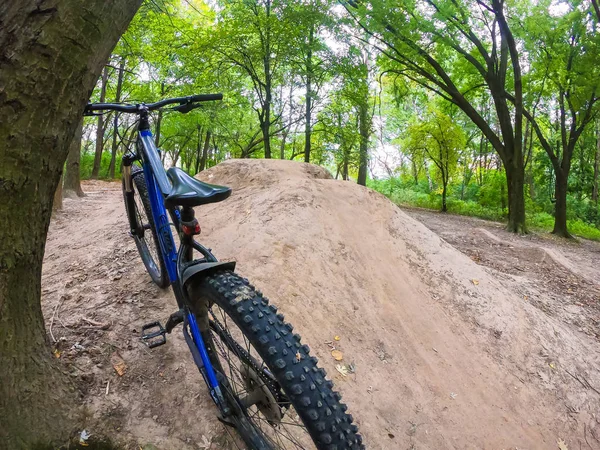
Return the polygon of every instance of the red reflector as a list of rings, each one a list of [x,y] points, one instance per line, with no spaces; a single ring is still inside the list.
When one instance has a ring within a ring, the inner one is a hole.
[[[185,225],[182,226],[182,229],[185,235],[196,235],[201,233],[201,229],[199,223],[196,223],[194,227],[189,226]]]

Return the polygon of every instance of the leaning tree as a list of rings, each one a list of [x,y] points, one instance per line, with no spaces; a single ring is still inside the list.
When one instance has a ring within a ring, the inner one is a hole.
[[[72,429],[75,405],[73,390],[53,358],[48,344],[40,303],[42,261],[54,194],[70,145],[82,116],[84,106],[104,65],[116,43],[140,5],[141,0],[2,0],[0,5],[0,444],[2,448],[31,448],[35,442],[46,442],[64,439]]]

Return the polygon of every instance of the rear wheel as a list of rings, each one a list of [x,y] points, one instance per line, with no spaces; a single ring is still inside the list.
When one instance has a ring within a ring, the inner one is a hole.
[[[132,166],[132,180],[133,200],[132,204],[133,210],[133,215],[128,211],[129,207],[126,195],[124,183],[123,184],[123,191],[125,199],[125,206],[129,217],[133,217],[134,223],[130,224],[132,232],[138,251],[147,271],[151,278],[159,287],[164,288],[169,285],[168,275],[163,260],[162,253],[156,233],[155,227],[151,211],[150,201],[143,171],[138,167]]]
[[[300,336],[292,332],[293,328],[267,299],[244,279],[231,272],[221,272],[206,279],[192,288],[190,294],[195,301],[194,314],[205,317],[197,322],[209,329],[203,333],[225,396],[237,404],[237,413],[245,426],[237,428],[249,448],[295,449],[363,449],[362,440],[345,405],[340,402],[340,394],[332,390],[333,383],[325,378],[325,371],[317,367],[317,359],[310,356],[308,345],[302,345]],[[263,446],[256,445],[256,435],[260,436]]]

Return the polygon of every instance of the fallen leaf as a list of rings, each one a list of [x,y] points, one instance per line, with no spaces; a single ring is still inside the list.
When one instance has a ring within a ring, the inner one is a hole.
[[[113,367],[119,376],[123,376],[126,370],[127,366],[124,360],[123,360],[116,352],[112,354],[111,360]]]
[[[336,365],[336,369],[342,376],[347,377],[349,372],[347,367],[343,365]]]
[[[341,337],[337,335],[335,337],[334,335],[334,340],[336,341],[340,341]]]
[[[553,363],[549,363],[549,366],[553,369],[555,369],[555,364]]]
[[[60,358],[61,354],[61,353],[58,349],[54,349],[53,353],[56,358]]]
[[[479,285],[479,281],[477,279],[473,279],[471,280],[474,285]]]
[[[115,370],[119,376],[123,376],[127,367],[124,361],[122,361],[118,363],[113,365],[113,366]]]
[[[560,450],[568,450],[568,447],[566,443],[561,439],[560,438],[557,442],[558,446]]]
[[[337,350],[333,350],[331,353],[331,354],[336,361],[342,361],[343,357],[343,355],[341,351]]]

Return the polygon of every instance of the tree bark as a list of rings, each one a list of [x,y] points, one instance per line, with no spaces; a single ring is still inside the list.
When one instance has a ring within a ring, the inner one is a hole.
[[[66,165],[66,169],[64,177],[64,184],[63,188],[66,194],[69,192],[73,192],[78,197],[82,197],[85,195],[82,189],[80,179],[80,170],[81,146],[83,127],[83,120],[81,120],[78,126],[74,137],[70,145]]]
[[[370,123],[368,111],[368,102],[362,102],[359,106],[359,121],[360,119],[359,128],[360,133],[359,156],[359,166],[357,182],[360,185],[366,186],[368,162],[369,155],[368,154],[368,147],[370,132]]]
[[[195,167],[194,174],[198,174],[200,170],[200,166],[202,151],[202,127],[199,125],[197,125],[197,142],[195,156]]]
[[[594,163],[593,187],[592,194],[592,201],[598,206],[599,194],[599,186],[600,164],[600,127],[597,123],[596,130],[596,149]]]
[[[286,128],[283,132],[281,139],[280,146],[280,159],[285,159],[285,150],[287,142],[287,138],[289,133],[289,128]]]
[[[159,109],[158,111],[155,129],[155,144],[158,149],[159,147],[161,135],[161,125],[162,121],[163,113],[162,109]],[[165,93],[165,85],[164,80],[161,84],[161,100]]]
[[[525,224],[525,210],[524,187],[524,172],[522,169],[522,161],[519,168],[512,170],[505,170],[507,178],[508,200],[509,216],[507,229],[512,232],[522,234],[527,232]],[[519,162],[516,160],[515,165],[519,166]]]
[[[205,170],[207,161],[208,151],[210,143],[211,133],[209,129],[206,134],[203,148],[199,171],[201,171]]]
[[[113,137],[112,141],[111,158],[108,173],[109,179],[115,179],[115,169],[116,157],[118,146],[117,138],[118,132],[119,114],[115,112],[113,122]],[[123,82],[125,65],[125,59],[126,58],[122,57],[119,65],[118,74],[118,78],[115,99],[115,103],[119,103],[121,100],[121,94]]]
[[[265,158],[269,159],[272,157],[271,150],[270,128],[271,122],[272,90],[271,52],[271,0],[267,0],[265,5],[266,11],[266,23],[265,36],[263,44],[264,45],[263,64],[265,76],[265,97],[263,106],[261,126],[264,142],[263,141]]]
[[[442,184],[443,182],[442,199],[442,206],[441,211],[443,212],[447,212],[447,186],[448,182],[445,176],[443,175],[442,174],[443,179]]]
[[[312,22],[309,30],[307,54],[306,57],[306,93],[305,116],[305,136],[304,157],[304,161],[308,163],[310,162],[312,121],[312,79],[313,75],[312,58],[312,47],[314,44],[314,22]]]
[[[567,188],[568,172],[566,175],[564,170],[561,169],[555,172],[556,177],[555,188],[555,218],[554,227],[552,233],[562,237],[568,238],[572,236],[568,233],[567,224]]]
[[[52,209],[55,210],[61,210],[63,207],[63,181],[64,177],[62,173],[61,175],[54,195]]]
[[[98,116],[98,120],[96,133],[95,156],[91,176],[92,180],[98,178],[100,170],[104,143],[105,126],[104,123],[104,117],[102,114]],[[102,73],[101,82],[100,103],[105,102],[108,77],[108,67],[105,66]]]
[[[62,446],[75,427],[74,406],[78,403],[70,381],[59,368],[60,362],[51,353],[46,335],[40,300],[42,263],[53,198],[69,148],[81,119],[84,107],[98,77],[114,46],[140,4],[140,0],[23,0],[0,2],[0,85],[2,89],[0,96],[0,198],[0,341],[0,441],[5,449],[30,449],[39,444],[57,443],[54,447]]]
[[[419,173],[416,162],[414,156],[411,158],[412,176],[413,174],[414,185],[417,186],[418,184],[418,177]]]
[[[342,179],[346,181],[350,180],[349,179],[349,163],[350,149],[347,149],[343,151],[343,156],[342,175]]]

